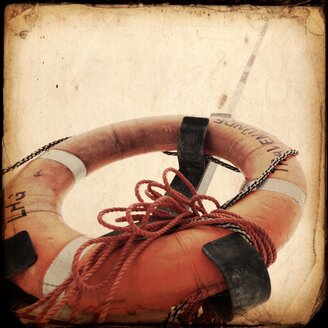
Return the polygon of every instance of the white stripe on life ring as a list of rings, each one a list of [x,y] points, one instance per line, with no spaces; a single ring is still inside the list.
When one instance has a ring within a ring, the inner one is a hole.
[[[300,187],[295,184],[285,180],[269,178],[265,180],[263,184],[255,190],[262,190],[280,193],[289,197],[296,201],[300,206],[303,206],[305,202],[306,198],[306,194],[305,193]],[[243,186],[244,188],[248,186],[254,182],[256,180],[252,180],[250,181],[249,181]]]
[[[91,239],[85,236],[80,236],[67,244],[60,252],[48,269],[44,277],[43,283],[42,290],[44,296],[52,291],[66,279],[70,275],[73,258],[78,248],[87,241]]]
[[[40,157],[40,158],[53,160],[58,162],[64,165],[72,172],[74,176],[76,181],[77,181],[83,178],[87,175],[87,171],[85,166],[83,162],[76,156],[68,152],[61,150],[54,149],[50,149],[41,156]]]

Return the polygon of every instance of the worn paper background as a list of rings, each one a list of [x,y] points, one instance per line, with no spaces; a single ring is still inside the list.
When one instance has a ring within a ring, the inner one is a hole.
[[[7,166],[52,140],[81,133],[109,123],[138,117],[179,113],[189,115],[207,116],[216,111],[225,112],[263,26],[268,21],[268,26],[248,79],[233,115],[235,119],[261,128],[275,135],[291,147],[300,150],[299,159],[307,176],[308,196],[301,222],[292,238],[280,252],[277,261],[269,270],[272,282],[272,296],[267,303],[234,320],[234,323],[245,325],[306,323],[320,302],[320,288],[323,280],[324,208],[324,136],[324,25],[321,11],[317,8],[289,8],[217,7],[205,8],[164,6],[123,8],[68,5],[18,5],[7,7],[5,27],[5,46],[3,167]],[[138,179],[149,178],[159,180],[162,170],[168,166],[178,166],[175,158],[156,153],[129,159],[116,163],[88,177],[72,190],[64,205],[63,212],[68,224],[78,230],[92,236],[103,234],[104,230],[96,224],[96,213],[105,207],[124,206],[134,202],[133,188]],[[243,179],[240,175],[219,168],[207,193],[223,202],[236,193]],[[13,174],[4,175],[4,185]]]

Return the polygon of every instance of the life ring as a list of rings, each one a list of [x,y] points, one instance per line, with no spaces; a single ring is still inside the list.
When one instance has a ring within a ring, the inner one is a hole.
[[[133,120],[113,124],[70,138],[31,162],[14,177],[4,190],[5,210],[5,239],[9,238],[21,231],[27,231],[32,239],[38,258],[35,264],[12,278],[15,284],[29,294],[41,298],[62,281],[69,272],[73,255],[79,246],[89,238],[67,226],[61,217],[61,204],[74,182],[107,164],[132,156],[149,152],[170,150],[176,147],[182,116],[165,116]],[[131,269],[130,277],[125,277],[116,293],[118,302],[113,305],[112,312],[113,318],[122,315],[131,317],[148,312],[148,317],[153,317],[160,313],[165,313],[182,299],[192,294],[197,290],[201,290],[205,298],[226,289],[224,279],[220,271],[202,252],[203,245],[230,233],[226,229],[210,226],[204,226],[177,232],[157,239],[143,252]],[[298,161],[295,157],[289,157],[270,175],[264,186],[250,194],[232,206],[231,211],[260,226],[270,235],[277,249],[281,248],[292,235],[300,219],[306,191],[305,177]],[[205,152],[228,160],[240,169],[248,182],[253,181],[269,166],[273,159],[290,149],[275,137],[254,127],[226,118],[215,117],[210,120],[205,145]],[[94,292],[88,291],[82,300],[80,306],[83,311],[92,312],[104,299],[101,291]],[[104,272],[111,270],[111,265],[117,255],[114,251],[103,268],[103,273],[93,278],[102,280]],[[189,273],[181,275],[181,271]]]

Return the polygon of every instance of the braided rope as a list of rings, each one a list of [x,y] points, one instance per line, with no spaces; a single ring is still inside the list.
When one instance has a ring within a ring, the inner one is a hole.
[[[19,167],[29,161],[38,156],[52,147],[72,137],[68,136],[51,142],[41,147],[35,151],[18,161],[14,164],[11,166],[2,169],[2,175],[3,175]],[[240,172],[240,170],[236,167],[225,162],[219,159],[209,155],[205,155],[204,157],[208,160],[224,167],[231,170],[236,172]],[[164,151],[163,153],[167,155],[173,156],[177,156],[177,152],[169,151]]]
[[[236,172],[240,172],[240,170],[236,167],[217,158],[210,155],[205,155],[204,158],[209,161],[215,163],[232,171]],[[173,156],[177,156],[177,152],[175,151],[164,151],[163,153],[166,155]]]
[[[277,165],[283,160],[290,156],[297,156],[299,151],[291,149],[285,152],[271,161],[271,163],[257,179],[252,183],[248,186],[246,187],[234,197],[223,204],[222,207],[223,209],[227,209],[238,201],[246,196],[251,192],[261,186],[261,185],[274,170],[276,165]]]
[[[276,165],[277,165],[283,160],[290,156],[296,156],[299,154],[297,150],[290,149],[283,153],[279,156],[272,160],[271,164],[267,167],[261,175],[251,184],[246,187],[242,190],[235,196],[231,199],[224,203],[220,208],[226,209],[230,207],[237,202],[246,196],[251,192],[257,189],[267,178],[274,170]],[[239,169],[212,156],[206,155],[205,158],[213,162],[229,169],[236,172],[240,172]],[[177,152],[165,151],[164,154],[172,156],[177,156]]]
[[[41,147],[27,156],[18,161],[14,164],[13,165],[6,168],[2,169],[2,175],[3,175],[17,168],[36,157],[49,149],[54,146],[72,137],[65,137],[51,142]]]

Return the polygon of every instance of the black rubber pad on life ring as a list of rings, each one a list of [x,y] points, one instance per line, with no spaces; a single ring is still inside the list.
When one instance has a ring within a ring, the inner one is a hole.
[[[21,272],[25,270],[29,267],[33,265],[37,260],[37,255],[30,237],[27,231],[21,231],[15,235],[3,241],[5,263],[4,264],[4,279],[8,279],[16,274]]]
[[[193,186],[197,189],[201,182],[208,162],[204,156],[204,146],[209,120],[208,118],[194,117],[186,117],[183,118],[179,133],[179,138],[177,146],[177,152],[179,164],[179,171],[190,181]],[[171,183],[172,188],[189,198],[193,196],[188,187],[182,182],[178,176],[175,176]]]
[[[213,261],[223,274],[228,290],[222,293],[217,294],[206,299],[203,306],[208,310],[215,312],[225,321],[231,321],[235,314],[242,314],[247,310],[265,302],[269,299],[271,292],[271,287],[270,278],[265,264],[262,259],[253,246],[252,246],[238,234],[234,233],[206,244],[203,247],[203,251],[211,261]]]

